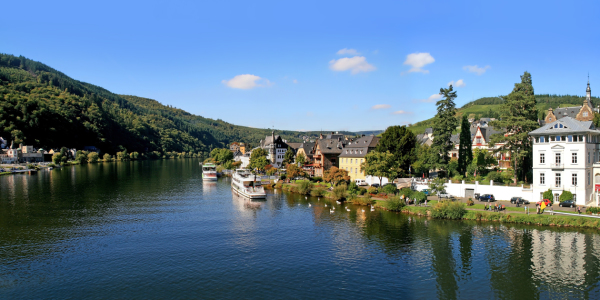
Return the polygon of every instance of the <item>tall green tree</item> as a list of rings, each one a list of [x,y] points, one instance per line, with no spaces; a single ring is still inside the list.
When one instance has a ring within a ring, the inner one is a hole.
[[[398,176],[404,177],[408,175],[410,166],[417,160],[417,140],[415,134],[405,126],[389,126],[383,134],[376,148],[376,151],[381,152],[389,151],[393,156],[393,161],[398,172]],[[396,178],[388,178],[392,180]]]
[[[285,165],[290,164],[294,162],[294,158],[295,154],[293,149],[290,148],[292,147],[288,147],[287,151],[285,152],[284,157],[282,164],[283,165]]]
[[[394,161],[394,156],[388,151],[384,152],[374,151],[370,151],[365,157],[365,161],[361,165],[361,171],[368,175],[374,176],[379,178],[381,186],[383,177],[387,178],[391,181],[399,175],[399,170],[396,163]]]
[[[437,101],[437,113],[434,119],[433,132],[434,137],[432,147],[437,156],[437,162],[436,166],[440,169],[447,171],[450,158],[448,154],[453,149],[453,144],[451,141],[451,135],[458,125],[458,122],[455,116],[456,110],[454,100],[457,96],[451,84],[448,88],[441,88],[440,90],[441,100]]]
[[[301,166],[303,166],[305,164],[306,160],[305,154],[301,153],[296,157],[296,162]]]
[[[265,165],[266,167],[269,163],[269,162],[266,157],[267,153],[264,149],[260,148],[256,148],[258,149],[253,150],[251,154],[249,165],[250,169],[255,170],[253,169],[263,170],[265,169]]]
[[[496,134],[491,137],[492,144],[502,144],[496,151],[506,153],[510,153],[511,161],[514,167],[515,172],[513,180],[515,184],[519,177],[525,179],[531,180],[531,178],[526,178],[526,174],[531,169],[532,157],[532,146],[528,134],[529,132],[538,128],[536,102],[530,73],[525,72],[521,77],[521,82],[515,84],[513,91],[505,97],[505,101],[502,110],[502,117],[498,120],[491,122],[490,125],[496,128],[502,128],[506,129],[506,134]]]
[[[434,153],[433,149],[429,146],[424,144],[418,147],[418,154],[417,159],[413,165],[415,170],[415,174],[425,174],[428,176],[430,170],[434,168],[436,164],[438,155]]]
[[[464,176],[467,170],[467,167],[470,165],[473,158],[472,149],[472,142],[470,130],[470,125],[468,121],[467,115],[466,114],[462,116],[461,129],[459,139],[458,170],[459,174]]]

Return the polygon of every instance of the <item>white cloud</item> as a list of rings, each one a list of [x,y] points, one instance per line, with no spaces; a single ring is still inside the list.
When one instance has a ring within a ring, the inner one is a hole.
[[[424,70],[421,68],[425,66],[425,65],[433,63],[436,60],[429,54],[431,53],[413,53],[408,55],[404,63],[404,65],[409,65],[412,67],[408,72],[408,73],[415,72],[420,72],[426,74],[430,72],[428,70]]]
[[[240,89],[251,89],[257,87],[261,87],[271,85],[271,82],[267,79],[262,78],[258,76],[250,74],[241,74],[243,75],[238,75],[229,80],[222,80],[222,83],[226,85],[231,88]]]
[[[298,82],[297,78],[296,80],[295,78],[293,81],[294,84],[297,84]]]
[[[448,83],[448,86],[452,85],[454,87],[462,87],[466,86],[466,85],[463,80],[464,79],[460,79],[455,82],[456,81],[452,81]]]
[[[412,114],[412,112],[402,111],[404,110],[398,110],[400,111],[396,111],[391,114]]]
[[[356,74],[360,72],[368,72],[373,71],[377,68],[367,62],[365,56],[355,56],[351,58],[341,58],[337,60],[332,60],[329,62],[331,70],[338,71],[344,71],[351,70],[351,74]]]
[[[430,103],[435,102],[443,97],[439,94],[434,94],[429,97],[430,98],[418,100],[419,102],[423,102]]]
[[[357,55],[361,54],[355,49],[351,49],[345,48],[340,50],[336,53],[339,55]]]
[[[382,109],[386,109],[391,107],[391,105],[387,104],[378,104],[371,107],[371,109],[375,110]]]
[[[485,73],[487,69],[492,68],[488,65],[484,67],[479,67],[476,65],[472,65],[474,66],[465,66],[464,65],[463,70],[473,73],[476,73],[477,75],[481,75]]]

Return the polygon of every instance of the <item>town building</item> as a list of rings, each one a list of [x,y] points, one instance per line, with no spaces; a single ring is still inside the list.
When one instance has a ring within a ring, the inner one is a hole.
[[[233,142],[232,144],[231,142],[230,148],[229,146],[230,151],[234,153],[240,150],[240,146],[238,142]]]
[[[239,146],[239,151],[243,154],[247,153],[246,152],[246,148],[248,146],[244,143],[240,143]]]
[[[546,116],[543,123],[546,124],[550,123],[565,117],[570,117],[577,120],[582,121],[592,121],[594,117],[594,112],[599,112],[598,108],[594,108],[594,107],[591,101],[591,90],[589,80],[588,80],[586,91],[586,97],[583,102],[582,106],[568,107],[559,108],[553,109],[554,108],[549,108]]]
[[[332,166],[339,167],[338,160],[343,148],[349,141],[343,134],[337,134],[333,132],[326,135],[320,134],[320,137],[316,140],[312,151],[313,155],[312,165],[314,169],[314,176],[322,177],[325,171],[329,170]]]
[[[600,131],[595,128],[592,121],[581,115],[583,120],[578,120],[566,115],[529,133],[533,141],[533,182],[532,187],[534,196],[539,195],[540,201],[544,192],[550,189],[554,196],[554,201],[558,201],[561,193],[566,190],[570,191],[573,195],[577,205],[588,205],[595,202],[593,192],[593,173],[594,162],[598,161],[598,155],[600,148]]]
[[[264,149],[268,153],[267,158],[270,162],[273,167],[277,168],[281,168],[285,153],[288,149],[288,145],[285,140],[282,139],[280,135],[275,135],[273,131],[271,136],[267,136],[264,141],[260,140],[260,148]]]
[[[4,164],[24,163],[37,162],[44,162],[44,156],[43,151],[37,152],[34,150],[33,146],[24,146],[20,144],[18,149],[12,142],[10,148],[3,151],[0,155],[0,161]]]
[[[305,162],[303,166],[301,166],[306,173],[310,176],[314,176],[314,165],[312,164],[313,158],[313,152],[312,152],[315,145],[315,143],[313,142],[303,142],[296,152],[296,159],[302,154],[305,158]]]
[[[369,152],[374,150],[378,143],[380,138],[372,135],[368,136],[363,136],[355,140],[349,142],[343,147],[342,152],[338,157],[339,159],[339,168],[346,170],[351,178],[351,182],[357,179],[366,179],[366,175],[364,171],[361,170],[361,165],[364,161],[366,156]]]

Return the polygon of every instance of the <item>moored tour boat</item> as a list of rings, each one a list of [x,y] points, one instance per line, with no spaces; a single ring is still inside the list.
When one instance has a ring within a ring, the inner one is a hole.
[[[203,165],[202,166],[202,176],[203,180],[214,181],[215,181],[217,180],[217,176],[216,165],[212,163],[207,163]]]
[[[252,199],[262,199],[266,198],[266,194],[264,189],[259,178],[258,181],[256,175],[251,174],[248,170],[242,169],[237,169],[232,177],[232,182],[231,186],[233,191],[242,196]]]

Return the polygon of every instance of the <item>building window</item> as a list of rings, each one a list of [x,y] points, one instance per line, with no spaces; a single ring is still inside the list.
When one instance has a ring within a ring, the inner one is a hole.
[[[556,141],[561,141],[561,136],[556,136]]]
[[[353,169],[354,168],[350,167],[350,173],[352,173]]]
[[[352,161],[354,160],[350,159],[350,163],[354,162]]]
[[[540,136],[539,139],[540,143],[544,143],[545,141],[545,137],[544,136]]]
[[[560,194],[556,193],[554,195],[554,202],[559,202],[559,198]]]
[[[590,174],[588,171],[587,176],[587,185],[590,185]]]
[[[573,140],[573,136],[572,135],[568,135],[567,138],[568,142],[572,142]]]
[[[588,112],[583,112],[583,117],[587,117],[588,116]]]
[[[575,164],[577,163],[577,153],[572,153],[572,163]]]
[[[556,173],[555,176],[555,185],[556,187],[560,187],[561,185],[561,173]]]
[[[543,164],[545,163],[545,155],[544,153],[540,153],[540,163]]]
[[[540,185],[545,185],[545,173],[540,173]]]
[[[555,162],[557,165],[561,163],[561,155],[560,153],[556,153],[555,156]]]
[[[589,165],[590,162],[590,152],[588,152],[587,161]]]
[[[574,173],[572,175],[572,184],[573,186],[577,186],[577,175],[578,174]]]

